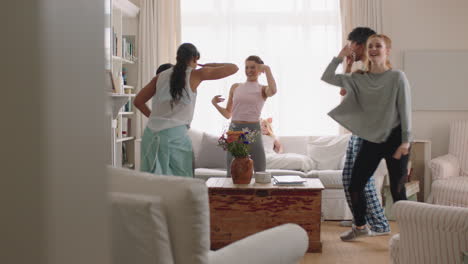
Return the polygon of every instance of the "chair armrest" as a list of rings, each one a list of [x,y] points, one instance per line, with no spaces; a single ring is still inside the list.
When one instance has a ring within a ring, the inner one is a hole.
[[[468,216],[468,208],[435,205],[409,201],[398,201],[393,207],[400,231],[400,240],[398,244],[399,258],[399,263],[435,263],[450,263],[460,263],[459,260],[462,259],[463,252],[468,250]]]
[[[400,234],[396,234],[389,240],[390,256],[390,263],[393,264],[400,264],[399,258],[400,250]]]
[[[460,165],[458,159],[454,156],[450,154],[438,157],[433,159],[429,162],[429,167],[431,168],[432,174],[432,179],[433,181],[441,179],[446,179],[450,177],[455,176],[455,177],[460,175]]]
[[[296,264],[302,259],[308,247],[308,237],[306,232],[303,228],[296,224],[285,224],[255,234],[233,243],[216,251],[211,251],[209,255],[209,264],[235,264],[244,263],[267,264]]]

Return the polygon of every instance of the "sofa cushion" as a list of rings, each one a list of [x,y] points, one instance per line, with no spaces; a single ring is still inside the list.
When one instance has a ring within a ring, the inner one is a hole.
[[[226,169],[218,168],[196,168],[195,171],[195,178],[201,179],[206,181],[207,180],[212,177],[225,177],[227,176],[227,172]]]
[[[315,162],[308,156],[295,153],[283,153],[279,154],[275,153],[266,154],[266,169],[282,169],[295,170],[308,171],[316,168]]]
[[[318,175],[319,171],[317,170],[310,170],[312,171],[308,171],[306,174],[306,177],[309,178],[319,178],[319,173]]]
[[[318,172],[318,176],[325,188],[334,189],[343,189],[342,174],[342,170],[319,170]]]
[[[187,134],[190,138],[192,142],[192,146],[194,155],[195,162],[196,164],[197,159],[198,159],[201,148],[201,145],[204,132],[192,129],[189,129]]]
[[[346,134],[348,135],[331,136],[315,137],[311,137],[308,146],[308,156],[316,162],[318,170],[337,170],[342,167],[343,159],[350,136],[350,134]]]
[[[119,193],[111,193],[112,215],[112,263],[118,264],[137,263],[145,264],[162,263],[174,263],[170,242],[166,219],[163,206],[159,197],[142,195]]]
[[[222,148],[218,146],[218,142],[219,136],[211,135],[207,133],[204,133],[201,142],[201,147],[195,160],[195,168],[222,168],[226,169],[226,152]]]
[[[309,140],[309,136],[282,136],[277,139],[281,142],[281,143],[283,147],[283,153],[295,153],[303,155],[308,155],[308,151],[307,144]]]

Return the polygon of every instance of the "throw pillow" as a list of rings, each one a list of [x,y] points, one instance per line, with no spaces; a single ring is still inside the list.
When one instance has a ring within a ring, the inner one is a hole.
[[[111,193],[112,210],[111,208],[112,220],[112,263],[119,264],[137,263],[142,264],[167,263],[169,264],[174,263],[172,251],[170,245],[170,239],[168,231],[166,218],[160,198],[155,196],[150,196],[120,193]]]
[[[222,148],[218,146],[218,141],[219,137],[217,136],[204,133],[201,142],[201,146],[199,151],[198,156],[195,161],[195,168],[222,168],[226,169],[226,152]]]
[[[190,138],[192,142],[192,146],[194,155],[195,162],[196,161],[199,155],[201,147],[201,143],[203,136],[204,132],[192,129],[189,129],[188,131],[188,135]]]
[[[295,153],[303,155],[308,155],[307,146],[308,141],[309,143],[309,137],[307,136],[283,136],[278,138],[278,139],[281,143],[282,144],[284,149],[284,153]]]
[[[318,137],[311,140],[308,145],[308,156],[316,162],[318,170],[339,170],[342,166],[343,158],[346,152],[347,145],[350,137],[350,133],[345,135],[333,136],[328,136]]]
[[[316,166],[315,162],[307,156],[299,154],[293,153],[285,153],[279,154],[274,153],[270,154],[266,154],[266,169],[276,169],[297,170],[306,171],[315,170]]]

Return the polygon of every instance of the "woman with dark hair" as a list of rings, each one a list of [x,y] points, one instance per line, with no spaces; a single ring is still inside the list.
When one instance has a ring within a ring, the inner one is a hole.
[[[249,56],[245,62],[245,73],[247,77],[246,82],[233,84],[230,90],[228,101],[225,108],[217,104],[224,101],[220,94],[212,98],[212,103],[221,114],[227,119],[232,118],[229,130],[238,131],[247,128],[252,131],[256,130],[261,132],[260,116],[263,106],[267,98],[273,96],[277,91],[276,83],[269,66],[265,65],[263,61],[257,56]],[[261,134],[259,132],[254,143],[251,145],[250,150],[251,157],[254,163],[254,171],[265,171],[266,167],[266,159]],[[261,73],[265,73],[267,79],[268,85],[262,85],[258,83],[258,78]],[[227,177],[230,177],[230,164],[232,160],[231,152],[227,152]]]
[[[177,62],[173,67],[158,74],[138,93],[133,104],[149,119],[142,138],[141,149],[141,170],[157,174],[193,177],[192,152],[192,144],[187,132],[193,117],[198,87],[202,81],[220,79],[233,74],[239,69],[236,65],[228,63],[216,63],[206,64],[200,69],[196,69],[200,55],[194,44],[184,43],[177,50]],[[152,98],[152,106],[151,110],[145,103]]]

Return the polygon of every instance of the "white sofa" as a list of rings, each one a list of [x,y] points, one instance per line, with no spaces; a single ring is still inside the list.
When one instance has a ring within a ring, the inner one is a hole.
[[[202,180],[173,176],[159,176],[126,169],[108,168],[112,209],[112,263],[117,264],[135,263],[140,264],[230,264],[245,263],[268,264],[294,264],[300,262],[308,247],[308,237],[306,231],[301,227],[295,224],[287,224],[275,227],[255,234],[233,243],[216,251],[210,251],[210,224],[207,186]]]
[[[347,204],[343,188],[342,179],[342,172],[344,165],[346,150],[350,135],[331,136],[284,136],[279,138],[284,148],[284,153],[294,153],[301,154],[308,157],[313,160],[314,166],[311,170],[306,171],[277,168],[273,169],[267,167],[267,171],[271,172],[272,176],[279,175],[297,175],[308,178],[319,178],[325,187],[325,189],[322,193],[322,211],[324,219],[329,220],[335,220],[352,219],[352,215]],[[226,168],[225,152],[217,144],[218,136],[211,135],[206,133],[190,129],[189,134],[192,140],[195,159],[195,177],[205,180],[211,177],[226,177]],[[381,190],[384,178],[387,172],[385,162],[381,162],[375,174],[376,186],[380,198]]]
[[[455,207],[429,204],[410,201],[399,201],[393,207],[399,227],[400,233],[393,236],[389,242],[390,250],[390,259],[392,264],[436,264],[440,263],[449,264],[460,264],[467,263],[468,259],[468,208]]]

